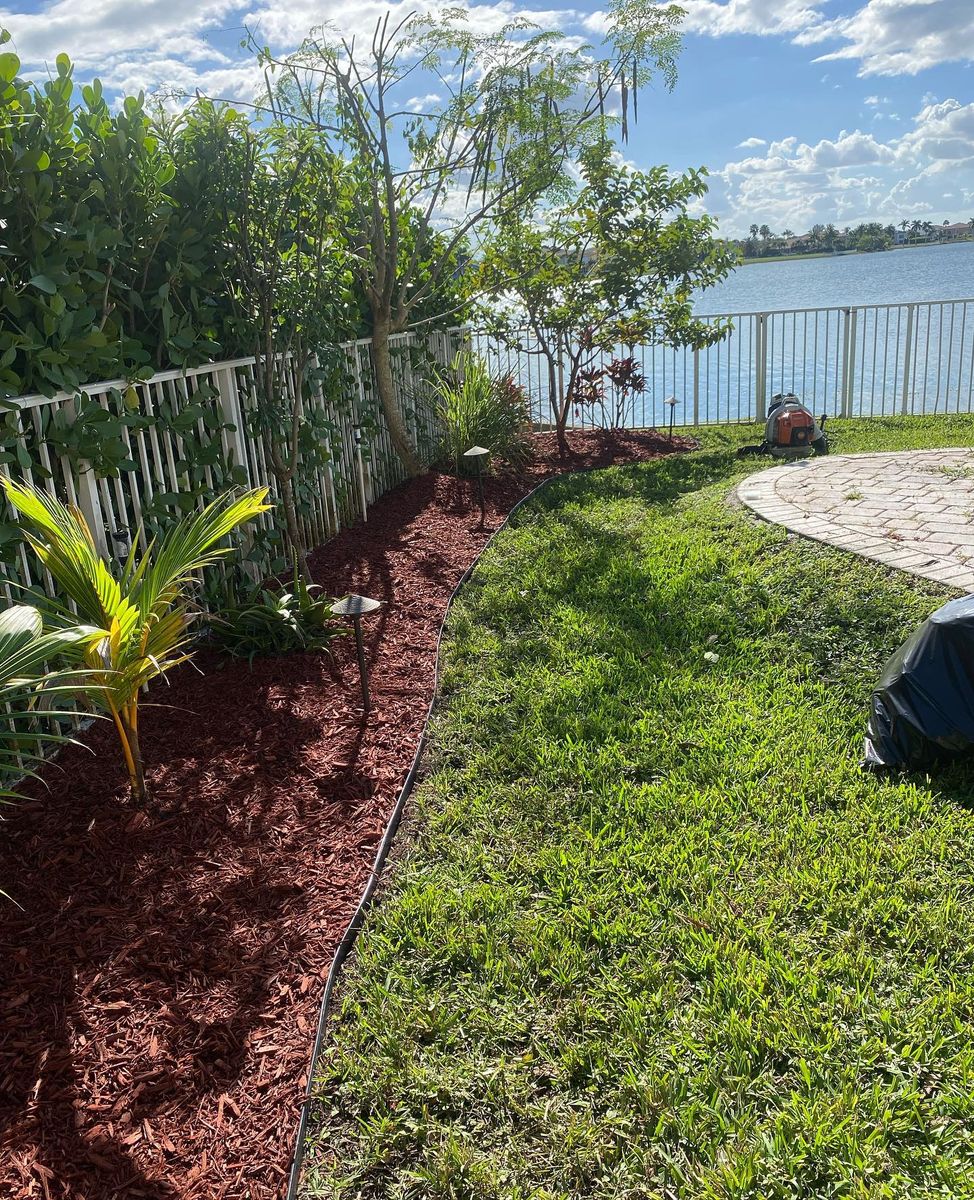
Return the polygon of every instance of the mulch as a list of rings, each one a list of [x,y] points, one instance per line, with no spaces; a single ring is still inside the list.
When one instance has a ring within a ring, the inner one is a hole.
[[[365,629],[373,689],[373,713],[363,725],[352,638],[339,639],[332,656],[303,654],[255,660],[252,668],[205,651],[154,691],[144,712],[142,739],[154,801],[144,812],[131,807],[111,725],[100,721],[44,771],[44,787],[33,785],[0,830],[0,885],[21,907],[0,900],[0,1194],[7,1198],[270,1200],[284,1195],[323,985],[333,952],[356,905],[397,793],[415,753],[434,680],[436,638],[445,605],[457,581],[515,502],[542,479],[559,471],[654,457],[691,444],[645,432],[572,434],[569,462],[556,463],[552,434],[537,436],[537,461],[520,477],[504,474],[486,478],[487,522],[481,531],[469,483],[431,472],[387,494],[370,510],[368,522],[347,529],[312,556],[312,573],[331,595],[356,590],[386,602]]]

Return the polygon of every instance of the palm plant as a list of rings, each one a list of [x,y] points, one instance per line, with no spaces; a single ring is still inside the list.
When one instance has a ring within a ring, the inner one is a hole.
[[[45,708],[46,725],[33,728],[26,735],[22,726],[36,717],[39,695],[74,689],[79,676],[69,670],[51,670],[50,665],[63,658],[79,660],[86,646],[102,636],[102,630],[84,626],[44,631],[42,614],[33,606],[19,605],[0,612],[0,702],[3,706],[5,719],[0,724],[0,800],[8,800],[15,795],[5,784],[13,775],[32,775],[31,766],[39,760],[41,744],[63,742],[71,739],[57,731],[57,718],[68,714]]]
[[[251,491],[238,498],[229,493],[176,523],[157,543],[152,540],[140,555],[138,536],[116,576],[110,564],[99,555],[91,532],[81,512],[24,482],[2,479],[5,495],[27,524],[27,540],[59,588],[65,603],[52,603],[52,611],[65,627],[81,621],[100,630],[102,635],[88,646],[83,660],[89,672],[81,688],[96,707],[104,708],[112,717],[119,736],[134,801],[142,804],[148,797],[139,739],[139,699],[142,686],[188,659],[188,629],[194,614],[189,607],[189,592],[199,571],[230,552],[231,547],[218,545],[235,528],[268,509],[266,488]]]

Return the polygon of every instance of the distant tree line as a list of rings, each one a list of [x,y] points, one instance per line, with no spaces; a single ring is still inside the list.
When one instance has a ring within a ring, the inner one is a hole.
[[[850,252],[870,252],[890,249],[897,244],[923,244],[974,237],[974,218],[970,218],[961,232],[946,219],[939,225],[928,220],[904,219],[898,225],[869,222],[839,229],[833,224],[815,224],[807,233],[799,235],[787,228],[776,234],[767,224],[751,224],[748,237],[737,242],[737,246],[745,260],[792,255]]]

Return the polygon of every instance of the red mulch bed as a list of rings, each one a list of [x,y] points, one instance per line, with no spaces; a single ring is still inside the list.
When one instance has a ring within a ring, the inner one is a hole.
[[[201,652],[198,672],[182,668],[145,711],[142,739],[157,807],[141,812],[130,806],[112,728],[102,721],[46,770],[47,791],[37,786],[0,829],[0,884],[22,907],[3,902],[0,948],[0,1194],[10,1200],[33,1197],[269,1200],[284,1193],[323,984],[332,955],[359,897],[380,837],[417,745],[432,688],[436,635],[447,599],[459,578],[516,500],[561,466],[552,463],[553,437],[538,436],[539,459],[523,478],[489,477],[487,531],[471,516],[470,484],[432,473],[391,492],[372,508],[367,524],[347,529],[312,556],[314,577],[333,595],[355,589],[388,602],[366,629],[375,708],[363,727],[352,639],[340,639],[333,656],[298,655],[257,660],[252,668]],[[570,469],[650,458],[675,448],[654,433],[573,434]]]

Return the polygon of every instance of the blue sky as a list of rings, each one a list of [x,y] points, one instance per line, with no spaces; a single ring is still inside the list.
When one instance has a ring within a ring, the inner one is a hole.
[[[676,91],[655,90],[640,103],[640,120],[626,153],[637,165],[706,166],[712,174],[707,208],[719,218],[724,233],[741,234],[751,222],[802,231],[816,221],[850,224],[863,220],[968,220],[974,213],[974,0],[684,0],[686,36]],[[258,29],[262,39],[283,50],[295,45],[310,26],[329,20],[349,30],[369,30],[385,4],[370,0],[12,0],[0,0],[0,24],[9,28],[26,70],[39,75],[62,49],[76,61],[78,76],[99,75],[110,89],[122,92],[168,85],[245,99],[254,87],[253,65],[238,45],[245,25]],[[533,17],[539,24],[594,38],[600,22],[596,4],[534,9],[502,1],[470,5],[484,27],[496,26],[517,13]]]

